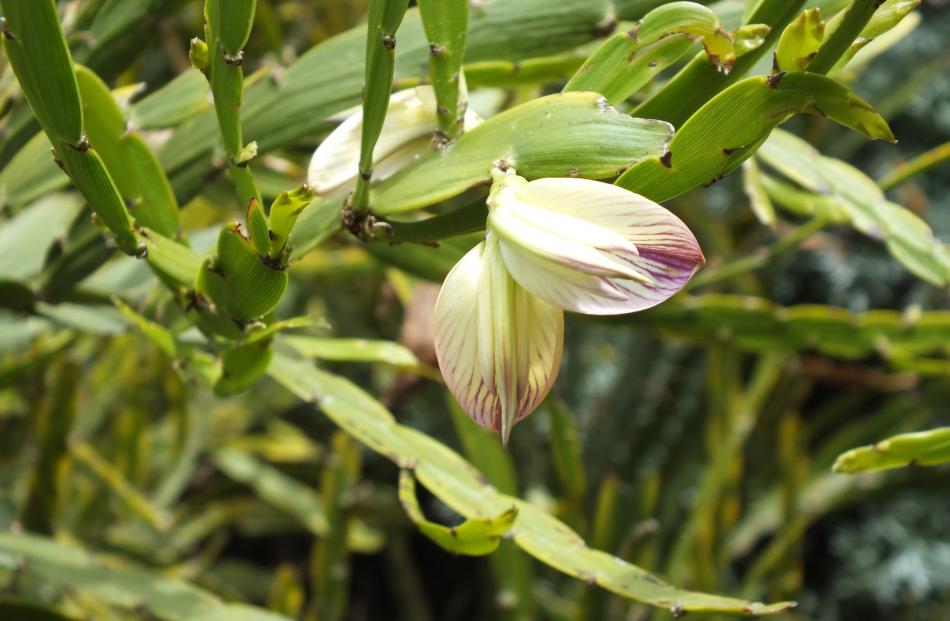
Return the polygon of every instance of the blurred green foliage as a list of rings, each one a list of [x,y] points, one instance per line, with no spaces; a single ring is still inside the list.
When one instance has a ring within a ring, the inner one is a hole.
[[[783,126],[826,157],[845,162],[865,176],[858,182],[806,149],[797,150],[831,178],[789,164],[771,139],[749,166],[708,187],[683,186],[667,205],[694,229],[710,262],[682,296],[646,313],[610,319],[568,316],[564,363],[554,395],[518,429],[507,452],[447,401],[431,347],[429,319],[437,281],[478,236],[467,220],[438,245],[366,243],[338,230],[338,203],[317,201],[297,220],[293,269],[276,270],[284,249],[242,241],[227,222],[251,217],[245,199],[260,193],[258,209],[304,183],[307,160],[337,114],[358,103],[364,72],[361,24],[370,3],[358,0],[258,0],[241,70],[224,63],[231,100],[245,98],[239,125],[234,107],[215,113],[208,81],[188,60],[189,39],[206,36],[203,3],[189,0],[68,0],[56,5],[71,57],[104,80],[118,104],[110,125],[86,112],[84,128],[95,144],[115,140],[116,152],[100,148],[103,170],[121,168],[124,156],[146,163],[78,195],[49,157],[50,137],[76,132],[75,119],[59,128],[55,111],[33,115],[22,93],[52,87],[18,83],[5,55],[0,64],[0,619],[440,619],[663,619],[682,610],[675,600],[659,610],[616,594],[640,588],[578,570],[592,550],[572,542],[570,527],[591,546],[689,589],[800,606],[778,618],[829,621],[950,617],[947,466],[839,474],[831,468],[841,453],[895,436],[950,425],[945,244],[950,240],[950,177],[938,157],[869,202],[839,191],[886,178],[902,163],[950,141],[950,16],[941,0],[928,1],[829,75],[849,86],[887,120],[899,144],[872,143],[821,115],[796,116]],[[487,116],[559,90],[606,37],[664,2],[649,0],[488,0],[469,2],[469,104]],[[711,69],[697,42],[618,104],[621,111],[655,109],[684,65],[712,86],[680,101],[687,115],[733,80]],[[124,255],[90,216],[103,203],[117,215],[114,231],[143,203],[181,204],[134,233],[148,250],[147,262]],[[407,84],[427,80],[428,41],[414,7],[396,35],[395,78]],[[229,297],[227,265],[244,262],[276,291],[266,303]],[[816,4],[826,17],[871,3],[822,0],[794,9],[763,1],[754,14],[790,19]],[[450,526],[465,523],[484,557],[452,556],[418,530],[452,550]],[[754,2],[705,2],[728,31],[737,27]],[[429,210],[434,216],[462,212],[485,198],[476,187]],[[393,223],[395,237],[427,242],[444,224],[432,224]],[[483,501],[524,503],[512,530],[484,521],[510,508],[479,506]],[[737,62],[751,76],[770,74],[771,58],[765,49]],[[352,401],[312,399],[315,376]],[[49,103],[87,105],[92,95],[69,92]],[[544,527],[577,547],[545,548]],[[262,149],[246,169],[240,151],[252,140]],[[399,501],[407,502],[415,468],[417,506],[407,515]],[[157,179],[140,198],[126,190],[143,178]],[[455,449],[482,474],[471,471],[434,441]],[[449,474],[473,484],[437,490]],[[518,518],[543,529],[519,534]],[[87,157],[76,151],[73,178]]]

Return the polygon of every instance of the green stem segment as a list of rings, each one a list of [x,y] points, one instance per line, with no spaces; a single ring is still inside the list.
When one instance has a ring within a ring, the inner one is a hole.
[[[127,254],[139,254],[143,249],[132,228],[132,220],[119,193],[102,160],[84,133],[82,105],[72,60],[60,25],[55,2],[51,0],[1,0],[0,7],[5,17],[0,22],[0,38],[7,56],[32,111],[53,145],[53,154],[93,209],[98,220],[111,230],[120,249]]]
[[[769,263],[775,257],[798,246],[812,235],[820,231],[828,223],[822,218],[816,218],[796,228],[775,243],[759,252],[740,258],[725,264],[718,268],[701,272],[687,284],[684,290],[690,290],[720,282],[762,267]]]
[[[880,0],[854,0],[834,29],[826,36],[815,57],[807,66],[807,71],[814,73],[826,74],[831,70],[859,36],[880,4]]]
[[[368,20],[361,145],[357,183],[351,202],[352,210],[359,215],[368,211],[369,185],[373,170],[373,152],[383,127],[393,80],[395,62],[396,32],[408,7],[408,0],[370,0]]]
[[[256,143],[244,144],[240,116],[240,111],[243,99],[243,49],[250,35],[255,13],[256,0],[207,0],[205,5],[206,31],[208,42],[208,61],[207,72],[213,95],[218,122],[228,159],[228,167],[242,204],[247,205],[253,197],[260,205],[261,197],[249,167],[249,162],[257,153]]]
[[[440,131],[443,139],[447,142],[454,140],[463,130],[463,123],[466,105],[463,84],[462,66],[468,26],[468,0],[419,0],[418,4],[425,31],[430,43],[430,75],[437,102],[437,111]]]
[[[658,92],[635,109],[632,114],[639,117],[666,120],[678,128],[707,101],[746,74],[766,51],[772,48],[784,29],[799,14],[805,0],[762,0],[744,22],[748,24],[768,24],[771,30],[762,45],[737,59],[728,75],[720,72],[708,62],[705,52],[699,54]]]
[[[877,183],[883,191],[887,191],[901,184],[910,178],[942,164],[950,160],[950,142],[947,142],[928,151],[897,167]]]

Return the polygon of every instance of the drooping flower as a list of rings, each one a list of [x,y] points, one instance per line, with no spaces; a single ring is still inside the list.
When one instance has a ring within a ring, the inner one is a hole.
[[[391,176],[417,159],[431,148],[433,134],[438,128],[437,105],[432,86],[424,85],[394,93],[390,98],[383,127],[373,153],[374,180],[378,181]],[[359,106],[345,113],[345,120],[323,140],[314,153],[308,169],[308,184],[317,195],[327,195],[340,190],[352,189],[357,178],[363,119],[362,107]],[[464,123],[465,129],[471,129],[481,121],[478,115],[469,109],[465,115]]]
[[[662,302],[680,290],[705,261],[695,237],[681,220],[658,204],[617,186],[583,179],[551,178],[528,181],[511,171],[497,172],[488,201],[489,211],[485,241],[471,250],[448,274],[436,303],[434,329],[436,352],[447,385],[469,416],[481,426],[497,431],[506,443],[513,426],[536,408],[551,389],[559,369],[563,343],[563,310],[598,315],[611,315],[642,310]]]

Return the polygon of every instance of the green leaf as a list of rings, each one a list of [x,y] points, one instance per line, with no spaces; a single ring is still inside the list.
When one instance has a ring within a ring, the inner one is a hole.
[[[390,215],[416,210],[457,195],[470,188],[489,181],[491,170],[499,161],[517,168],[518,174],[528,178],[575,176],[598,179],[610,177],[639,160],[664,155],[672,129],[667,123],[630,117],[608,106],[597,93],[565,93],[539,98],[512,108],[486,121],[443,150],[430,152],[415,165],[375,186],[371,193],[370,202],[373,212],[379,215]]]
[[[223,448],[216,451],[213,458],[216,467],[229,477],[252,488],[263,500],[294,517],[314,535],[323,536],[329,532],[322,500],[313,490],[303,483],[284,474],[275,468],[259,460],[244,452],[229,448]]]
[[[400,344],[390,341],[344,338],[323,338],[304,336],[285,336],[280,340],[304,356],[323,360],[334,361],[383,363],[402,368],[416,368],[420,363],[411,350]]]
[[[71,58],[60,26],[55,0],[3,0],[0,5],[4,18],[0,25],[4,49],[16,76],[34,114],[58,150],[65,145],[78,145],[83,134],[83,116]]]
[[[80,548],[58,543],[46,538],[27,534],[0,533],[0,551],[24,558],[26,573],[63,588],[73,589],[109,604],[129,609],[141,607],[163,621],[279,621],[291,621],[286,617],[242,604],[226,604],[209,592],[180,580],[162,577],[137,569],[120,568],[99,560]]]
[[[409,470],[401,470],[399,482],[399,499],[409,518],[425,536],[447,551],[470,556],[482,556],[492,553],[498,548],[502,536],[512,528],[517,518],[518,510],[514,505],[507,510],[495,516],[487,518],[470,518],[456,526],[450,527],[435,523],[426,519],[418,503],[415,488],[415,479]]]
[[[640,568],[604,552],[588,548],[582,539],[559,520],[527,502],[500,493],[485,481],[479,472],[452,450],[426,435],[398,423],[384,407],[349,381],[284,356],[276,355],[269,371],[272,377],[300,398],[317,404],[323,412],[345,431],[364,444],[404,468],[412,468],[416,479],[451,508],[466,518],[490,518],[507,510],[513,505],[518,508],[518,519],[511,532],[514,542],[525,551],[562,572],[600,586],[620,595],[655,606],[683,612],[691,611],[722,612],[751,615],[777,614],[795,606],[790,602],[768,605],[701,593],[679,590]]]
[[[446,140],[451,141],[459,134],[464,115],[466,102],[459,99],[465,95],[461,92],[460,85],[463,79],[461,69],[463,60],[468,26],[469,4],[468,0],[421,0],[418,5],[426,34],[430,43],[430,75],[438,106],[437,111],[439,127]]]
[[[88,69],[77,65],[76,75],[83,104],[86,131],[91,141],[105,164],[109,174],[137,222],[168,237],[176,236],[178,227],[178,205],[171,187],[157,159],[138,134],[127,131],[125,118],[105,83]]]
[[[870,470],[878,470],[914,466],[931,466],[950,462],[950,426],[926,431],[897,435],[868,446],[852,449],[840,455],[833,465],[833,471],[840,473],[852,473]]]
[[[735,84],[716,96],[693,115],[675,134],[664,157],[654,156],[632,166],[615,183],[658,202],[664,202],[704,183],[712,183],[733,170],[752,154],[775,127],[793,113],[820,113],[873,139],[895,140],[884,119],[868,104],[847,87],[831,79],[808,73],[793,73],[780,78],[752,77]]]
[[[774,63],[776,72],[781,71],[791,72],[804,71],[815,55],[824,37],[825,23],[822,19],[820,8],[814,7],[803,12],[790,24],[786,27],[782,34],[776,49]]]
[[[648,82],[656,73],[673,62],[689,48],[692,41],[699,40],[704,46],[708,61],[719,69],[728,73],[737,57],[731,37],[722,29],[716,14],[709,9],[693,2],[672,2],[652,10],[629,32],[615,34],[597,49],[565,86],[564,91],[594,91],[602,93],[612,104],[622,102]],[[648,58],[639,58],[641,51],[648,52]]]

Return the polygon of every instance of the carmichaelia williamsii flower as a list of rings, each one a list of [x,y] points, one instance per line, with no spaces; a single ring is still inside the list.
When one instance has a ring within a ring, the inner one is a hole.
[[[437,105],[432,86],[423,85],[394,93],[390,98],[383,127],[373,152],[373,181],[384,180],[409,165],[432,148],[433,135],[438,128]],[[358,173],[363,117],[362,107],[358,106],[341,114],[346,119],[324,139],[315,151],[308,168],[308,184],[317,195],[322,196],[354,189]],[[482,121],[474,111],[467,109],[464,118],[464,130],[470,130]]]
[[[563,310],[595,315],[611,315],[638,311],[654,306],[678,292],[706,261],[694,235],[679,218],[663,207],[635,193],[607,183],[575,178],[547,178],[530,181],[516,175],[515,170],[494,170],[485,239],[465,255],[446,277],[436,304],[434,320],[435,348],[446,384],[468,415],[479,425],[497,432],[506,444],[514,425],[533,411],[549,392],[558,374],[563,348]]]

